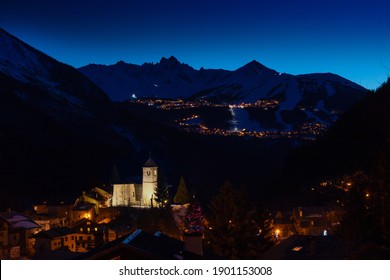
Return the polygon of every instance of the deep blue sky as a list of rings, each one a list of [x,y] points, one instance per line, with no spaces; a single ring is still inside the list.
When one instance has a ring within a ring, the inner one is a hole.
[[[158,62],[162,56],[167,57],[173,55],[181,61],[194,67],[235,69],[254,59],[271,68],[281,72],[296,74],[319,72],[332,72],[343,76],[369,88],[377,88],[390,74],[390,0],[241,0],[237,1],[225,0],[81,0],[0,0],[0,26],[9,32],[36,48],[65,63],[78,67],[91,63],[112,64],[120,60],[137,64],[148,62]]]

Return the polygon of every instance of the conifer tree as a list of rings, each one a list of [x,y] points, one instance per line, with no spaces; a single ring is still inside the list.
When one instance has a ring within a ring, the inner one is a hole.
[[[243,191],[234,189],[228,182],[220,190],[220,191],[212,200],[210,204],[211,213],[207,218],[208,223],[205,230],[206,245],[213,250],[215,254],[231,259],[249,259],[258,258],[263,250],[269,247],[272,243],[270,232],[270,226],[255,208],[249,207],[246,201],[245,196]]]
[[[189,193],[185,182],[183,176],[181,176],[178,188],[176,194],[174,198],[174,203],[183,204],[189,203],[191,201],[191,197]]]
[[[199,203],[195,200],[193,200],[188,207],[186,215],[184,221],[184,232],[187,233],[193,234],[194,233],[203,234],[204,230],[204,218],[202,213],[202,209]]]
[[[111,183],[116,184],[116,183],[120,183],[121,180],[120,177],[118,169],[116,165],[114,165],[112,169],[111,176]]]
[[[160,208],[162,208],[168,205],[169,205],[169,193],[166,181],[165,173],[163,172],[161,168],[159,168],[158,171],[158,180],[156,188],[155,186],[154,194],[155,200]]]

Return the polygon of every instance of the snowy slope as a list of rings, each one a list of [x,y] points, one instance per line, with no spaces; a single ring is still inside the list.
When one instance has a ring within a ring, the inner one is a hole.
[[[43,53],[26,44],[0,28],[0,74],[5,76],[8,82],[3,85],[3,90],[7,89],[20,98],[33,104],[43,109],[48,113],[54,116],[63,118],[68,114],[76,114],[88,118],[107,110],[111,102],[105,93],[74,68],[59,62]]]
[[[174,57],[162,58],[160,62],[156,64],[147,63],[140,66],[121,62],[111,66],[97,65],[89,65],[78,69],[108,93],[112,100],[119,101],[129,99],[133,96],[142,97],[175,98],[204,99],[217,103],[237,104],[242,102],[247,103],[254,103],[258,100],[268,99],[277,100],[280,104],[270,113],[265,111],[268,123],[263,120],[264,113],[252,113],[252,117],[256,118],[256,122],[243,111],[236,116],[231,115],[237,125],[231,124],[232,128],[238,127],[247,128],[257,127],[257,131],[261,127],[290,130],[306,121],[329,124],[335,120],[340,113],[346,110],[367,93],[366,89],[340,76],[329,73],[321,73],[301,75],[292,75],[278,72],[268,68],[255,60],[233,71],[210,69],[204,69],[196,70],[189,66],[180,62]]]
[[[301,99],[304,92],[315,91],[321,87],[326,88],[327,96],[335,93],[333,85],[336,84],[356,92],[359,96],[366,91],[363,87],[336,75],[330,73],[322,74],[295,75],[282,74],[268,68],[256,61],[253,61],[234,71],[211,69],[203,69],[197,70],[185,64],[181,63],[174,57],[160,59],[160,63],[154,64],[147,63],[140,65],[128,64],[122,61],[110,66],[91,64],[80,68],[79,70],[106,91],[113,101],[122,101],[130,98],[134,94],[138,97],[176,98],[180,97],[213,98],[222,102],[228,95],[234,102],[253,102],[259,99],[273,97],[286,91],[288,92],[286,107],[293,108]]]

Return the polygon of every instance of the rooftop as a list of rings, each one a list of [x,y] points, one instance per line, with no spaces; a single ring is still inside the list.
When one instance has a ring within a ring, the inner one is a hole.
[[[28,229],[39,228],[41,227],[30,218],[22,214],[15,212],[11,211],[7,211],[9,212],[0,212],[0,219],[2,219],[9,224],[12,228],[17,229]]]

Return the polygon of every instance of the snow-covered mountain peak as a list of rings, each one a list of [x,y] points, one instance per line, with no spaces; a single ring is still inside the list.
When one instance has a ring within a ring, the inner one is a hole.
[[[160,63],[160,64],[175,65],[181,64],[179,60],[175,57],[173,56],[168,57],[170,58],[163,57],[161,58]]]
[[[37,106],[44,106],[48,113],[50,111],[58,115],[58,107],[62,110],[75,113],[86,116],[91,116],[87,109],[89,107],[94,107],[91,112],[100,107],[108,108],[109,100],[105,93],[71,66],[61,63],[54,59],[30,46],[2,29],[0,29],[0,74],[4,81],[3,88],[8,88],[8,91],[22,99],[37,103]]]
[[[237,69],[236,71],[239,72],[243,73],[248,76],[251,75],[257,75],[272,74],[276,73],[275,71],[267,67],[255,60],[252,61]]]
[[[47,67],[43,65],[43,60],[47,59],[47,56],[24,43],[2,29],[0,29],[0,71],[18,80],[26,82],[30,80],[26,77],[32,78],[36,81],[43,82],[47,82]]]

